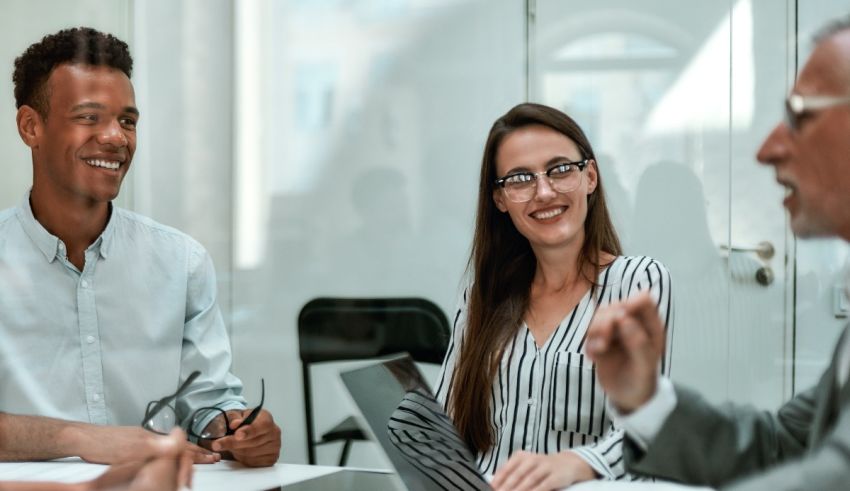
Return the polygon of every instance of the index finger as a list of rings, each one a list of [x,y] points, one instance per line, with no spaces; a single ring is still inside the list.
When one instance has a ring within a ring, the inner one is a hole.
[[[618,303],[602,307],[597,310],[591,321],[588,329],[587,342],[587,352],[592,359],[605,353],[614,341],[616,337],[616,331],[615,327],[616,321],[624,315],[623,307]]]
[[[649,292],[644,290],[639,292],[622,302],[623,309],[630,315],[637,315],[640,313],[644,313],[648,311],[657,311],[657,305],[654,299]]]
[[[651,296],[649,292],[642,292],[629,300],[626,306],[627,311],[638,320],[638,322],[645,331],[650,340],[650,344],[656,351],[660,350],[663,351],[665,343],[665,334],[664,325],[658,312],[658,306],[656,300]]]
[[[247,418],[243,421],[246,423],[238,428],[234,435],[239,440],[245,440],[261,436],[270,430],[274,423],[273,419],[268,411],[262,410],[257,413],[255,418],[251,419]]]

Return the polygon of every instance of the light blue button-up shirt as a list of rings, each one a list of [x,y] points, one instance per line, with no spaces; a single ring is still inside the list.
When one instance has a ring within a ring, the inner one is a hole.
[[[225,409],[244,409],[241,381],[230,372],[231,362],[230,342],[216,299],[215,271],[206,250],[188,235],[131,212],[113,206],[109,222],[100,237],[86,249],[84,270],[80,271],[68,260],[65,245],[34,218],[27,193],[20,206],[0,212],[0,412],[38,415],[105,425],[140,425],[148,403],[173,393],[192,371],[199,370],[201,374],[177,404],[177,413],[184,426],[195,409],[212,405]],[[194,429],[198,433],[204,421]]]

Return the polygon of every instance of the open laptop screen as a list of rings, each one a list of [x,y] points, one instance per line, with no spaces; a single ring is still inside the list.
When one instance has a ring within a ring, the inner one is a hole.
[[[421,373],[408,355],[381,362],[375,365],[342,373],[342,379],[362,414],[367,424],[409,491],[441,489],[488,490],[489,486],[479,472],[473,456],[457,432],[450,419],[436,400]]]

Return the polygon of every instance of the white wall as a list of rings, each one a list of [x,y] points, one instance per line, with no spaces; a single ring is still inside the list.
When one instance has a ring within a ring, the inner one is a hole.
[[[45,35],[64,28],[86,25],[113,33],[126,41],[132,25],[129,0],[80,0],[72,3],[61,0],[22,1],[4,1],[0,18],[0,30],[2,37],[0,44],[0,159],[3,163],[3,177],[0,181],[0,210],[17,204],[31,183],[32,175],[29,151],[19,138],[15,124],[15,105],[12,80],[13,62],[28,46]]]

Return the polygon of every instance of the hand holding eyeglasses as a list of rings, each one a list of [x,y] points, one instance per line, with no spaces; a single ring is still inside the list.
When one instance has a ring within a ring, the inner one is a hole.
[[[261,399],[256,407],[243,410],[224,411],[217,408],[202,408],[196,411],[192,419],[192,427],[196,427],[196,422],[210,421],[200,435],[190,432],[191,435],[197,437],[200,444],[217,452],[221,452],[247,466],[254,467],[261,467],[274,465],[279,457],[281,445],[281,430],[275,423],[270,413],[263,409],[265,393],[265,381],[261,379]]]
[[[253,409],[225,411],[217,407],[203,407],[195,410],[189,421],[188,431],[191,436],[197,439],[199,445],[217,452],[227,452],[227,455],[247,466],[260,467],[273,465],[279,457],[281,444],[281,431],[268,411],[263,410],[265,391],[264,380],[261,379],[261,396],[259,404]],[[180,386],[175,393],[148,404],[141,426],[150,432],[165,434],[175,426],[178,418],[173,403],[186,392],[194,380],[201,374],[194,370]],[[198,434],[194,430],[202,424],[204,429]],[[220,454],[215,453],[216,458],[220,458]]]
[[[230,435],[214,440],[210,448],[217,452],[229,452],[234,459],[247,466],[254,467],[274,466],[280,454],[281,444],[281,430],[275,423],[271,414],[265,410],[254,413],[255,419],[251,422],[247,421],[253,412],[252,408],[241,411],[228,411],[229,429],[234,432]]]

